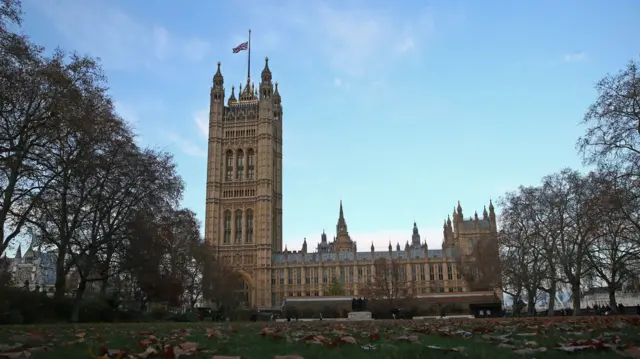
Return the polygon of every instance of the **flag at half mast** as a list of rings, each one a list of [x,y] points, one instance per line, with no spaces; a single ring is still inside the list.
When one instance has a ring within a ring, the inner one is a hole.
[[[239,44],[237,47],[233,48],[233,53],[237,53],[248,49],[248,42],[246,42]]]

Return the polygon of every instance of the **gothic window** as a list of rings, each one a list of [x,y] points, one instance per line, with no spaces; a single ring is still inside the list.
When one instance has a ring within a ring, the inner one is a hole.
[[[248,179],[252,179],[254,178],[255,164],[255,153],[253,149],[249,149],[248,151],[247,162],[247,177]]]
[[[440,262],[440,264],[438,264],[438,280],[442,280],[444,279],[443,276],[443,266]]]
[[[242,212],[239,208],[235,213],[235,240],[237,243],[241,242],[242,236]]]
[[[253,211],[250,209],[246,211],[246,240],[245,238],[246,243],[252,243],[253,241]]]
[[[425,281],[426,280],[425,269],[426,265],[420,265],[420,277],[421,281]]]
[[[453,271],[452,264],[447,264],[447,272],[448,280],[453,280]]]
[[[228,181],[232,180],[233,176],[233,153],[230,149],[226,154],[226,180]]]
[[[432,282],[435,278],[434,273],[434,269],[435,269],[433,264],[431,264],[429,270],[429,277],[431,281],[432,279]]]
[[[237,179],[243,179],[244,173],[243,174],[244,168],[244,153],[242,150],[238,150],[236,154],[237,171],[236,178]]]
[[[293,269],[289,268],[287,270],[287,278],[288,276],[287,283],[290,285],[294,284],[293,283],[293,275],[292,270]],[[292,296],[291,294],[290,296]]]
[[[224,241],[225,245],[230,243],[231,233],[231,212],[227,210],[224,214],[224,226],[223,230],[224,236]]]

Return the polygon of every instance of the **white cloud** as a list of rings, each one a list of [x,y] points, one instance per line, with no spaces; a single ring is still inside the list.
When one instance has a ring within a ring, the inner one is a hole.
[[[587,56],[586,53],[582,52],[575,52],[577,53],[573,53],[565,54],[563,57],[564,62],[577,62],[586,60]]]
[[[55,27],[69,41],[72,48],[101,58],[106,68],[117,69],[133,69],[141,67],[152,67],[158,63],[174,59],[193,61],[200,61],[209,48],[209,43],[197,38],[184,38],[172,35],[165,27],[155,24],[148,24],[138,21],[119,9],[110,2],[98,0],[87,1],[75,0],[42,0],[35,3],[52,22]]]
[[[358,232],[350,233],[352,240],[356,241],[358,247],[358,251],[369,251],[372,243],[373,243],[376,251],[387,250],[390,241],[395,252],[398,242],[403,250],[407,241],[411,242],[411,237],[412,233],[411,228],[403,230],[382,230],[374,232]],[[442,245],[443,234],[442,233],[442,228],[419,228],[421,238],[421,242],[427,241],[429,249],[440,249]],[[283,241],[288,247],[289,250],[300,250],[304,239],[307,238],[308,251],[315,251],[318,242],[320,242],[321,231],[301,238],[287,238]],[[327,232],[328,240],[331,241],[334,235]]]
[[[342,80],[339,78],[335,78],[333,84],[334,82],[334,86],[338,87],[342,86]]]
[[[312,51],[317,51],[336,71],[352,76],[370,75],[385,68],[393,68],[392,61],[399,60],[423,44],[424,40],[432,34],[433,26],[433,17],[430,10],[416,11],[412,17],[393,17],[384,10],[377,11],[366,3],[354,8],[353,3],[332,7],[326,3],[313,3],[286,1],[278,6],[271,8],[260,7],[255,14],[256,18],[271,18],[265,12],[276,14],[283,19],[280,30],[280,37],[296,36],[299,41],[303,41],[311,46]],[[281,43],[289,43],[297,41],[295,39],[281,40]]]
[[[190,156],[199,157],[206,157],[208,152],[197,144],[178,135],[174,133],[166,133],[166,137],[176,145],[178,146],[180,151],[185,154]]]
[[[208,139],[209,125],[209,111],[207,108],[196,111],[193,116],[194,117],[194,121],[200,133],[204,138]]]

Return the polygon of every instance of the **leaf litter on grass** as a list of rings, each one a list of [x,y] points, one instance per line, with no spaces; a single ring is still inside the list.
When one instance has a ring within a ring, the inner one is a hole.
[[[474,348],[480,345],[494,347],[506,353],[529,356],[545,352],[565,353],[599,351],[630,358],[640,358],[640,350],[632,344],[640,338],[633,335],[640,321],[637,317],[562,317],[550,318],[455,319],[418,321],[405,320],[357,322],[335,322],[327,321],[259,324],[255,323],[222,324],[208,323],[153,323],[143,330],[134,330],[135,325],[93,325],[79,329],[72,327],[52,327],[47,330],[17,329],[0,330],[0,359],[45,358],[63,348],[76,348],[88,358],[103,359],[206,357],[222,359],[239,358],[246,347],[267,345],[289,351],[289,355],[273,356],[277,358],[297,359],[302,357],[291,348],[299,348],[301,352],[314,348],[360,350],[374,353],[390,349],[418,348],[421,352],[430,351],[473,356]],[[123,345],[124,341],[136,344]]]

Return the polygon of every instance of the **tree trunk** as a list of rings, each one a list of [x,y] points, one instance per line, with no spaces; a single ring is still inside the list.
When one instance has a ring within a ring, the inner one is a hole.
[[[571,286],[572,296],[573,316],[577,316],[579,315],[581,310],[580,305],[581,307],[580,294],[580,283],[579,281],[575,281]]]
[[[549,302],[548,306],[547,316],[554,316],[555,310],[555,297],[557,289],[557,284],[554,280],[554,282],[552,282],[548,292],[547,292],[549,296]]]
[[[535,314],[535,308],[536,302],[535,298],[537,293],[535,291],[527,290],[527,298],[528,302],[527,307],[527,313],[531,315]]]
[[[66,278],[65,267],[66,251],[66,247],[60,246],[58,249],[58,253],[56,261],[56,274],[55,289],[54,298],[57,300],[64,298],[66,291]]]
[[[615,292],[615,287],[610,285],[608,287],[609,305],[614,313],[618,313],[619,311],[617,305],[616,297]]]
[[[81,279],[78,287],[76,293],[73,303],[73,305],[71,317],[71,322],[76,324],[79,320],[79,314],[82,301],[83,295],[86,289],[86,280],[82,279]]]

